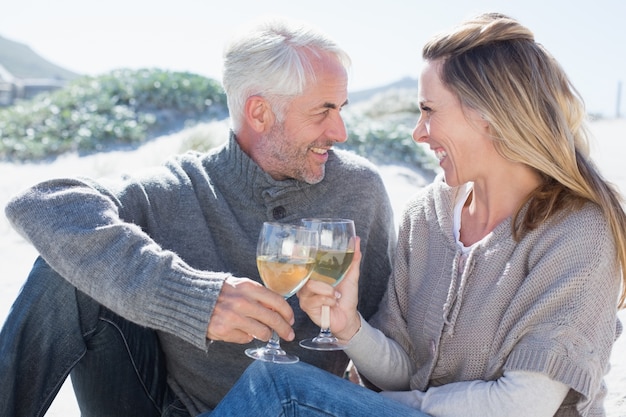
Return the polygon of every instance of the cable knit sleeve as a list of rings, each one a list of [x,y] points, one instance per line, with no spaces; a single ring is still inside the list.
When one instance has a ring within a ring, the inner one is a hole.
[[[574,408],[582,415],[595,415],[600,408],[606,389],[603,383],[603,375],[607,372],[611,349],[618,332],[617,301],[620,285],[619,270],[613,238],[600,209],[591,203],[579,210],[574,210],[554,219],[535,233],[527,255],[527,275],[502,319],[502,327],[508,330],[491,365],[502,361],[503,369],[541,372],[567,385],[573,390],[564,403],[563,409]]]
[[[139,324],[172,333],[202,349],[206,349],[206,331],[212,310],[226,274],[205,272],[190,267],[175,253],[160,246],[142,229],[150,224],[148,217],[155,215],[146,190],[137,184],[128,187],[118,183],[120,192],[114,195],[86,180],[66,179],[45,182],[31,188],[13,198],[6,208],[6,214],[13,227],[30,242],[50,265],[76,287],[117,313]],[[178,201],[181,191],[154,183],[152,187],[161,209],[167,209],[168,201]],[[178,215],[185,216],[185,212],[177,211]]]

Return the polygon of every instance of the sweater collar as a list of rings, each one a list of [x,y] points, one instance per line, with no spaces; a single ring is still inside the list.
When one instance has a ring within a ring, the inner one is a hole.
[[[226,167],[228,172],[225,180],[230,182],[229,186],[239,190],[244,195],[254,199],[259,202],[265,204],[292,198],[297,195],[300,198],[308,196],[309,190],[313,187],[321,187],[326,188],[327,181],[322,181],[321,183],[313,185],[295,179],[277,180],[273,179],[268,173],[263,170],[242,150],[237,141],[235,134],[231,130],[229,138],[223,150],[227,159]]]
[[[439,225],[446,239],[454,250],[461,250],[457,243],[454,232],[454,208],[456,200],[459,194],[465,191],[465,185],[452,187],[446,183],[443,174],[439,174],[432,183],[433,195],[433,201]],[[508,217],[499,224],[484,238],[473,246],[479,247],[491,245],[495,242],[511,238],[512,234],[512,217]],[[522,218],[528,206],[528,202],[522,209],[520,213],[520,218]]]

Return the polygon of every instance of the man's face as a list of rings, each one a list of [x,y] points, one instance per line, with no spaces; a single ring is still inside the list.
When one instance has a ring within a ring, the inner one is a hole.
[[[282,123],[277,120],[258,145],[260,166],[276,180],[291,178],[314,184],[321,181],[325,174],[325,164],[328,158],[328,150],[337,142],[344,142],[347,138],[347,133],[340,111],[347,102],[347,74],[343,66],[334,57],[324,56],[312,64],[317,78],[308,84],[302,95],[297,97],[287,106]]]

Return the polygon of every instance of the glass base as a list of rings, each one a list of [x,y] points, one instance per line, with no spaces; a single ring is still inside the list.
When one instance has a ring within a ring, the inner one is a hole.
[[[281,364],[291,364],[299,362],[299,358],[295,355],[287,354],[284,350],[280,349],[276,349],[265,347],[261,347],[257,348],[250,348],[245,350],[245,353],[248,357],[266,362]]]
[[[345,346],[341,345],[338,341],[334,336],[327,337],[323,336],[318,336],[311,339],[306,339],[299,342],[299,345],[304,348],[311,350],[326,351],[331,351],[344,350]]]

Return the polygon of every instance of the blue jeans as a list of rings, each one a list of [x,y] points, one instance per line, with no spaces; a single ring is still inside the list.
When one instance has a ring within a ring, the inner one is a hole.
[[[417,417],[429,417],[426,414],[390,399],[368,389],[302,362],[293,365],[273,364],[255,361],[246,371],[213,412],[201,414],[201,417],[238,416],[294,416],[303,417],[326,416],[359,416],[368,415],[382,417],[412,416]]]
[[[170,390],[166,382],[165,363],[156,332],[132,323],[116,315],[76,289],[47,265],[39,257],[13,306],[0,334],[0,416],[44,416],[67,376],[71,373],[72,382],[82,416],[116,416],[190,416]]]

